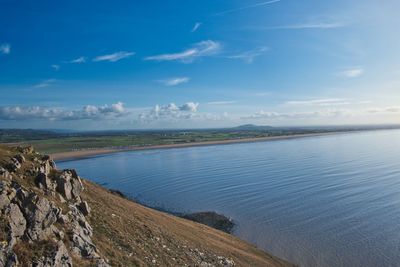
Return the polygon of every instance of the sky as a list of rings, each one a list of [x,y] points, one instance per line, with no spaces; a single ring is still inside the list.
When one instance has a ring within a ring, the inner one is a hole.
[[[359,124],[400,124],[400,2],[396,0],[337,0],[333,1],[301,0],[182,0],[60,1],[0,0],[0,128],[74,129],[79,130],[192,128],[227,127],[248,124],[283,126],[342,125]]]

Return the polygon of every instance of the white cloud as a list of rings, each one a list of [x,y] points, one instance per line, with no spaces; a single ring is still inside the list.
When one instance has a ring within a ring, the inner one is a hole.
[[[161,83],[165,85],[166,86],[176,86],[185,83],[186,83],[191,79],[188,77],[175,77],[177,78],[172,78],[159,81]]]
[[[340,74],[345,77],[350,78],[356,78],[362,76],[364,73],[364,69],[361,67],[353,67],[355,68],[350,68],[343,71]]]
[[[4,43],[0,45],[0,53],[5,54],[10,54],[11,50],[11,48],[10,44],[6,43]]]
[[[15,106],[9,107],[0,107],[0,120],[13,120],[17,121],[38,120],[64,121],[69,120],[98,120],[117,117],[122,116],[128,114],[125,110],[123,103],[119,102],[110,106],[106,105],[102,106],[97,106],[89,105],[85,106],[81,109],[77,110],[69,110],[58,108],[52,108],[36,106],[26,107]]]
[[[235,12],[244,10],[254,8],[263,6],[279,2],[282,0],[272,0],[270,1],[266,1],[255,4],[239,7],[240,8],[231,9],[219,12],[220,13],[213,14],[216,16],[222,15]]]
[[[285,102],[285,105],[310,106],[332,106],[347,105],[351,104],[350,102],[345,99],[335,98],[329,98],[325,99],[319,99],[307,100],[293,101],[289,101]]]
[[[56,71],[58,71],[60,69],[60,65],[54,64],[50,66]]]
[[[201,22],[196,22],[193,27],[191,31],[192,33],[197,31],[202,24]]]
[[[191,48],[178,53],[164,54],[146,57],[145,60],[156,61],[180,61],[186,63],[191,63],[194,59],[202,57],[214,55],[218,53],[221,49],[221,44],[218,42],[210,40],[206,40],[195,44]]]
[[[179,107],[180,110],[183,111],[193,112],[197,112],[197,109],[199,105],[199,103],[189,102],[187,103],[186,103]]]
[[[75,64],[80,63],[85,63],[87,60],[87,58],[82,56],[83,57],[79,57],[75,59],[68,61],[67,63]]]
[[[256,57],[263,55],[263,54],[269,50],[269,48],[264,46],[265,47],[259,47],[259,48],[247,51],[234,55],[227,56],[227,58],[236,59],[241,59],[248,63],[252,63]]]
[[[171,120],[188,119],[192,118],[198,109],[199,103],[188,102],[178,107],[175,103],[171,103],[167,105],[162,105],[164,106],[157,105],[152,109],[146,112],[139,114],[139,121],[147,123],[157,120]]]
[[[121,52],[116,52],[116,53],[99,56],[96,57],[92,60],[96,62],[103,61],[115,62],[120,60],[123,59],[128,58],[136,54],[133,52],[119,51]]]
[[[49,79],[45,80],[41,82],[40,83],[33,86],[35,88],[41,88],[48,87],[54,85],[54,83],[57,81],[54,79]]]

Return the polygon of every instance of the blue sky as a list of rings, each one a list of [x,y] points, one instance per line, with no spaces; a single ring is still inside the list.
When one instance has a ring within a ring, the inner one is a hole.
[[[395,0],[373,1],[368,0],[336,1],[296,0],[245,1],[241,0],[99,1],[26,1],[0,0],[0,120],[0,127],[36,128],[106,129],[182,128],[223,127],[249,123],[264,125],[330,125],[400,123],[400,36],[397,31],[400,26],[400,2]]]

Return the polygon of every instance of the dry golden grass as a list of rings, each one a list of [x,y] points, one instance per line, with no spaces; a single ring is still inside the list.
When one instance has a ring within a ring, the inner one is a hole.
[[[146,266],[150,265],[165,266],[194,266],[199,263],[195,259],[199,254],[206,262],[211,262],[218,256],[234,259],[236,266],[292,266],[291,264],[272,256],[233,236],[206,226],[145,207],[136,203],[111,193],[105,189],[88,181],[84,181],[86,189],[82,197],[88,201],[92,211],[89,217],[90,224],[94,227],[94,234],[93,239],[102,254],[109,259],[112,266]]]

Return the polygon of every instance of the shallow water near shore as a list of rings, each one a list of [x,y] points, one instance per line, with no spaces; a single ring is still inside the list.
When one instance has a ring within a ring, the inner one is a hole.
[[[193,147],[163,150],[136,151],[119,153],[78,160],[58,162],[58,168],[75,168],[81,176],[110,188],[116,189],[147,204],[178,212],[215,211],[233,218],[237,224],[234,234],[277,256],[281,257],[301,266],[398,266],[400,262],[400,130],[355,133],[268,142],[248,143],[201,147]]]

